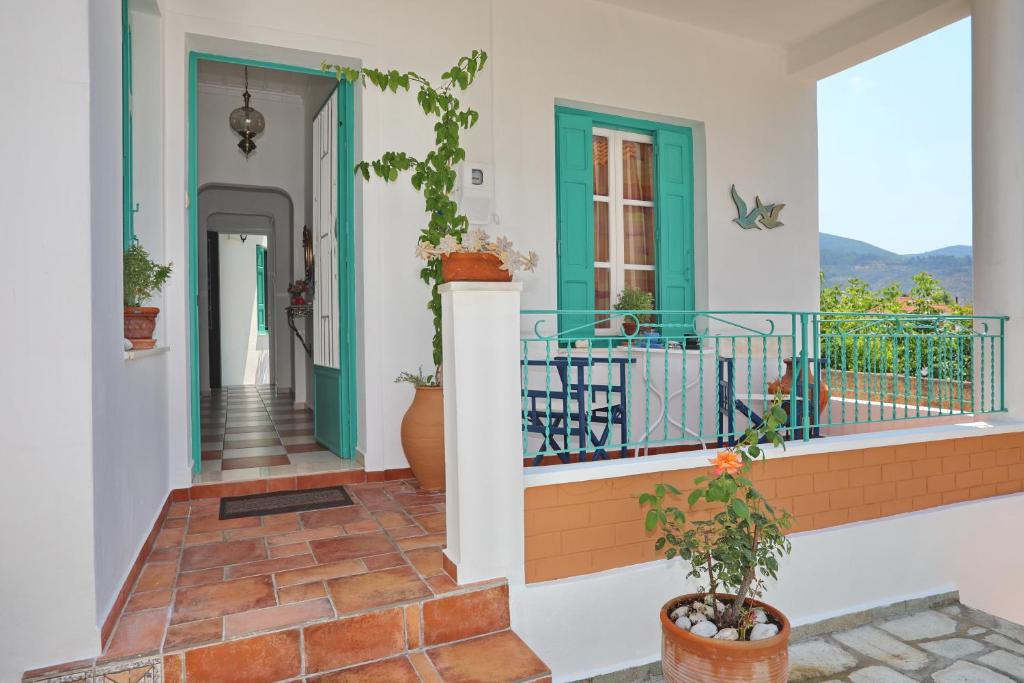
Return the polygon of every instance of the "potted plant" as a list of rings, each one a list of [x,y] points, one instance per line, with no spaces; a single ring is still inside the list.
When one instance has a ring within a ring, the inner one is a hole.
[[[123,254],[124,337],[132,342],[132,349],[152,349],[156,343],[152,336],[159,311],[158,307],[143,307],[142,304],[148,301],[155,293],[159,292],[171,274],[173,264],[161,265],[155,263],[140,243],[136,242]]]
[[[767,577],[777,579],[778,559],[790,552],[791,545],[784,532],[792,526],[790,513],[773,508],[754,486],[748,475],[754,461],[765,456],[761,443],[785,446],[777,427],[786,423],[786,414],[777,395],[764,421],[745,432],[743,439],[733,448],[721,450],[711,461],[711,473],[694,479],[695,489],[687,496],[690,507],[703,500],[712,507],[710,516],[687,514],[667,498],[681,495],[677,487],[660,483],[653,492],[640,495],[640,505],[646,507],[645,525],[648,532],[660,530],[654,546],[669,559],[679,556],[691,567],[687,576],[700,580],[699,591],[671,599],[661,608],[662,640],[662,662],[666,683],[757,681],[761,683],[786,683],[788,675],[789,622],[780,611],[760,601]]]
[[[461,131],[471,129],[479,120],[479,113],[461,102],[457,93],[468,90],[487,61],[487,53],[476,49],[442,74],[438,85],[414,72],[368,68],[357,69],[338,65],[322,64],[323,71],[333,71],[337,79],[395,93],[417,87],[416,101],[427,117],[435,120],[433,147],[420,159],[404,152],[388,151],[375,161],[359,161],[354,170],[368,181],[372,173],[386,182],[395,182],[403,172],[411,171],[410,183],[422,195],[427,222],[420,232],[417,245],[427,244],[437,249],[447,237],[446,245],[460,241],[469,229],[469,221],[452,198],[457,175],[455,167],[467,157],[461,142]],[[411,444],[432,444],[429,458],[443,473],[444,459],[443,439],[433,439],[430,435],[443,433],[443,403],[440,399],[440,391],[431,392],[419,390],[441,385],[441,299],[437,288],[442,281],[441,257],[428,254],[426,265],[420,271],[420,278],[431,287],[427,306],[433,316],[432,355],[436,370],[429,384],[418,387],[410,411],[420,402],[415,420],[403,423],[403,446],[415,476],[422,483],[432,475],[420,465],[427,459],[424,452],[410,456]],[[418,397],[428,394],[436,396],[431,402]],[[417,375],[400,375],[400,382]]]
[[[621,329],[624,336],[633,337],[637,334],[638,323],[647,324],[651,322],[651,315],[637,315],[637,311],[648,311],[654,309],[654,299],[650,293],[640,289],[632,288],[625,288],[620,293],[614,306],[615,310],[624,312],[621,324]]]
[[[499,236],[494,242],[484,230],[478,228],[469,231],[459,239],[449,235],[444,237],[436,247],[424,239],[417,246],[417,255],[425,261],[440,257],[443,282],[462,281],[484,281],[507,282],[511,280],[513,273],[519,270],[534,271],[537,263],[537,255],[533,252],[522,254],[514,249],[511,240]]]
[[[413,401],[403,418],[401,425],[401,438],[403,449],[421,489],[428,491],[442,491],[445,487],[443,402],[443,394],[435,376],[424,374],[422,367],[415,373],[404,371],[395,378],[396,383],[409,383],[414,389]],[[438,414],[443,417],[439,421]]]

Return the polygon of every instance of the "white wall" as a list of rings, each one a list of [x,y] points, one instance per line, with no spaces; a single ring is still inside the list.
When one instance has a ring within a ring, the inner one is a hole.
[[[90,218],[90,98],[89,5],[75,0],[54,0],[46,13],[30,2],[0,4],[0,84],[6,96],[0,123],[7,132],[0,139],[0,191],[6,216],[0,230],[6,246],[0,252],[0,312],[6,321],[19,321],[0,332],[0,355],[7,360],[0,373],[7,388],[0,399],[4,439],[4,472],[0,485],[5,514],[0,515],[5,560],[0,565],[0,681],[19,680],[23,669],[48,663],[53,656],[80,657],[94,653],[99,641],[95,620],[92,463],[92,316]],[[53,178],[60,159],[60,189],[39,179]],[[120,236],[119,212],[110,230]],[[61,36],[60,49],[54,49],[52,36]],[[56,302],[56,306],[40,306],[40,301]]]
[[[122,239],[120,233],[122,186],[121,136],[120,3],[115,0],[94,0],[90,25],[92,53],[92,160],[90,181],[92,190],[92,349],[93,475],[95,530],[95,622],[103,623],[169,492],[166,404],[168,354],[126,362],[123,352],[122,289],[121,263]],[[141,145],[135,178],[139,191],[139,237],[157,261],[165,258],[159,195],[151,189],[147,173],[161,167],[159,86],[162,60],[157,19],[134,13],[138,53],[134,104],[137,129]],[[184,271],[179,260],[170,283],[181,283]],[[187,353],[187,345],[181,339],[173,344],[171,353]],[[164,334],[159,343],[166,346],[170,341]],[[153,303],[164,308],[162,296]]]
[[[555,3],[527,0],[513,4],[447,0],[442,5],[400,1],[385,4],[350,1],[321,5],[282,6],[269,0],[255,0],[242,23],[229,5],[193,0],[176,0],[166,17],[165,41],[168,52],[181,56],[167,67],[167,196],[184,194],[186,54],[189,49],[316,67],[324,59],[409,69],[434,77],[474,47],[489,50],[491,61],[464,101],[482,114],[479,125],[465,137],[469,158],[495,164],[497,225],[490,228],[541,254],[542,271],[524,281],[524,306],[555,306],[554,105],[559,101],[584,103],[662,119],[699,122],[697,167],[706,144],[706,183],[698,183],[698,264],[717,264],[699,271],[699,304],[722,308],[815,308],[817,301],[817,222],[815,84],[787,77],[782,51],[586,0]],[[397,427],[412,397],[408,387],[390,382],[401,369],[430,368],[430,318],[413,248],[424,219],[421,200],[404,179],[395,185],[356,181],[356,253],[359,362],[360,447],[369,470],[405,467]],[[375,158],[391,148],[422,155],[432,138],[431,123],[420,114],[413,96],[357,91],[356,158]],[[781,230],[751,234],[730,222],[735,213],[728,191],[733,182],[744,194],[787,203]],[[168,203],[169,241],[183,251],[187,238],[184,208]],[[175,447],[187,448],[186,419],[173,418]],[[762,273],[765,279],[753,286],[739,273]],[[736,96],[743,91],[772,93],[752,100]],[[185,335],[184,308],[177,334]],[[185,395],[184,379],[174,391]]]
[[[267,237],[258,235],[248,235],[244,244],[236,234],[220,234],[219,239],[219,256],[221,283],[220,294],[221,368],[223,386],[270,383],[269,358],[270,334],[259,335],[257,329],[257,312],[256,245],[267,246]]]
[[[1024,594],[1017,587],[1024,560],[1024,545],[1006,541],[1024,535],[1024,494],[1016,494],[818,531],[794,534],[792,554],[781,565],[779,582],[768,587],[765,600],[782,610],[795,626],[913,598],[958,590],[963,604],[1024,624]],[[654,562],[587,576],[510,588],[513,628],[552,669],[554,681],[572,681],[660,659],[659,608],[671,598],[695,590],[695,584],[685,578],[685,565],[678,560]],[[1000,520],[997,529],[990,522]]]

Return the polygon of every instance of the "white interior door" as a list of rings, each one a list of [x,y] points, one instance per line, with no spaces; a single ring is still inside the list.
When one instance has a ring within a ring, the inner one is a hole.
[[[339,284],[338,261],[338,180],[337,139],[337,90],[313,120],[313,203],[314,273],[315,288],[313,306],[314,330],[314,365],[336,369],[340,368],[338,307]]]

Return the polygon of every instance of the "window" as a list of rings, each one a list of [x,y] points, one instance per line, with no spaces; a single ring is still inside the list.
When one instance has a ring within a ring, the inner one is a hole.
[[[256,285],[257,307],[257,326],[259,334],[268,334],[269,328],[266,306],[267,300],[266,253],[266,248],[261,245],[256,245]]]
[[[128,0],[122,0],[122,156],[123,188],[123,247],[126,251],[135,241],[134,224],[135,206],[133,192],[133,131],[132,108],[132,35]]]
[[[653,184],[654,140],[652,136],[603,128],[593,128],[594,208],[594,255],[595,309],[600,310],[611,309],[624,289],[633,288],[655,294],[654,188]],[[607,316],[598,316],[598,328],[610,329],[611,323]]]
[[[558,300],[560,330],[574,330],[583,337],[595,319],[573,311],[610,310],[623,289],[633,287],[653,293],[656,307],[664,312],[659,320],[663,326],[689,327],[693,316],[675,314],[694,310],[692,130],[685,127],[563,107],[556,107],[556,141]],[[604,320],[596,332],[611,331],[612,325]],[[673,329],[674,334],[686,333],[686,329]]]

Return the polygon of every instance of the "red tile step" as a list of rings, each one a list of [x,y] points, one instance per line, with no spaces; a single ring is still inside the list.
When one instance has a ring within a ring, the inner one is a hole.
[[[460,588],[436,597],[413,582],[406,571],[377,571],[381,583],[367,583],[340,578],[328,587],[337,594],[344,594],[354,613],[325,621],[327,601],[323,597],[245,614],[249,621],[237,623],[225,642],[202,644],[202,639],[183,639],[181,645],[166,642],[163,654],[165,683],[274,683],[303,677],[308,683],[354,683],[365,681],[460,683],[519,683],[551,681],[547,667],[510,628],[508,589],[506,582],[495,582]],[[290,627],[281,612],[294,612],[305,609],[313,622]],[[273,627],[280,622],[282,630],[243,636],[244,632]],[[390,604],[379,604],[384,593],[395,596]]]

